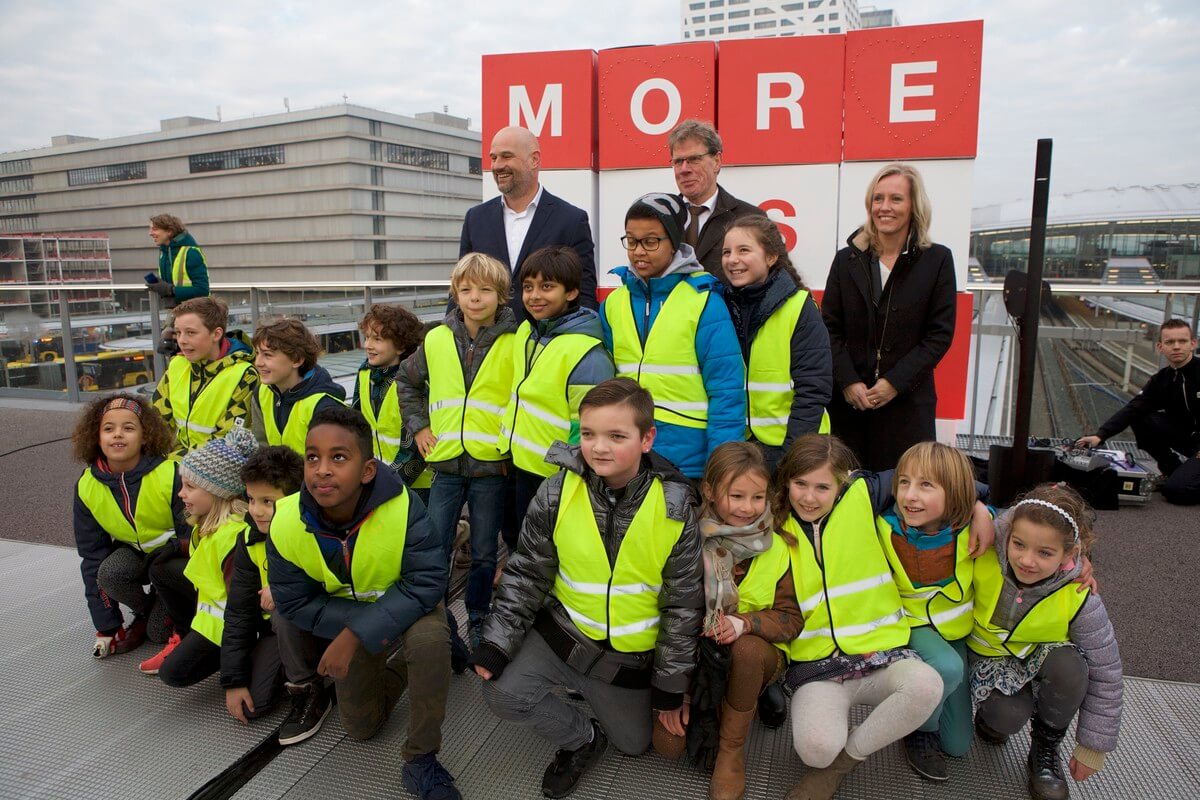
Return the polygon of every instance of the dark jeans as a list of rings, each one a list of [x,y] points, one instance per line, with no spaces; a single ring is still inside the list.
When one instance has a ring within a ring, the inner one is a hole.
[[[497,539],[505,503],[505,476],[470,477],[438,472],[431,487],[428,511],[433,528],[444,544],[447,562],[453,557],[452,549],[458,521],[463,504],[467,503],[471,534],[472,561],[465,592],[465,605],[471,617],[481,617],[489,611],[497,558]]]
[[[216,673],[220,667],[220,647],[193,630],[186,635],[164,661],[159,672],[160,679],[169,686],[179,688],[193,685]],[[261,637],[256,644],[251,657],[251,676],[249,688],[255,709],[253,713],[246,713],[249,718],[257,718],[270,712],[280,681],[280,656],[275,635]]]
[[[175,633],[186,634],[190,629],[190,624],[195,613],[197,601],[197,593],[192,583],[183,573],[188,559],[181,555],[173,554],[159,557],[153,561],[149,569],[151,583],[164,603],[171,617]]]
[[[1160,470],[1165,478],[1159,489],[1168,502],[1183,505],[1192,505],[1200,503],[1200,458],[1195,457],[1200,447],[1188,431],[1173,423],[1165,412],[1154,412],[1134,422],[1131,427],[1135,435],[1138,446],[1154,457]]]
[[[1082,704],[1088,688],[1088,665],[1083,656],[1074,647],[1059,647],[1047,656],[1034,680],[1038,683],[1038,698],[1034,698],[1032,681],[1014,695],[1008,696],[994,690],[980,705],[977,712],[991,729],[1006,736],[1019,732],[1035,713],[1042,722],[1056,730],[1066,729]]]
[[[335,681],[340,719],[348,735],[357,740],[368,739],[380,729],[403,693],[409,689],[410,711],[407,739],[403,749],[405,761],[439,750],[451,674],[449,641],[444,607],[440,604],[409,627],[389,650],[376,654],[369,653],[360,644],[352,657],[346,678]],[[279,651],[289,683],[306,683],[318,679],[317,668],[321,655],[330,642],[298,627],[276,612],[272,620],[279,642]]]

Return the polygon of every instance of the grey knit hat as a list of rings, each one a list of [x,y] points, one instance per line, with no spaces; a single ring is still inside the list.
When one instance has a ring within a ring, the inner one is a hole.
[[[246,490],[240,478],[241,468],[258,447],[258,443],[253,434],[239,426],[229,432],[225,437],[209,440],[204,446],[185,455],[180,464],[181,475],[194,485],[220,498],[230,499],[242,496]]]
[[[647,218],[651,216],[659,220],[665,230],[674,250],[679,250],[683,235],[687,213],[682,202],[675,196],[663,193],[650,193],[641,197],[632,204],[625,217],[625,223],[632,218]]]

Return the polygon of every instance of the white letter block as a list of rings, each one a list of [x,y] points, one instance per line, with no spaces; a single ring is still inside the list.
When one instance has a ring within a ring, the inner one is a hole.
[[[936,113],[934,109],[916,109],[910,110],[905,108],[905,100],[909,97],[928,97],[933,95],[933,84],[906,85],[907,75],[931,74],[937,72],[937,61],[893,63],[890,93],[889,116],[889,123],[920,122],[931,122],[936,120]]]
[[[662,78],[652,78],[640,83],[631,96],[630,111],[633,123],[640,131],[648,135],[660,135],[668,133],[677,123],[681,114],[682,100],[678,88],[671,82]],[[646,97],[650,92],[655,90],[662,91],[666,96],[668,103],[668,110],[664,119],[659,123],[650,123],[644,116],[644,105]]]
[[[520,85],[509,86],[509,126],[525,126],[536,136],[542,136],[547,115],[551,119],[550,136],[557,137],[562,135],[562,99],[563,83],[547,84],[536,113],[533,110],[527,87]]]
[[[804,129],[803,110],[799,102],[804,92],[804,82],[800,75],[792,72],[775,72],[773,73],[760,73],[757,77],[757,101],[756,106],[757,130],[768,130],[770,126],[770,113],[772,109],[783,109],[788,111],[791,129]],[[771,86],[781,84],[788,86],[788,93],[782,97],[771,97]]]

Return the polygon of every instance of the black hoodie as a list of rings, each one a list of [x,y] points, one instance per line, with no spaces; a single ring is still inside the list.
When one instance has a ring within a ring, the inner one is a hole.
[[[325,368],[317,365],[307,372],[298,384],[282,393],[274,386],[268,387],[274,399],[273,408],[269,410],[273,415],[277,430],[284,431],[292,409],[297,402],[315,394],[328,395],[319,402],[315,411],[344,402],[346,396],[345,389],[339,384],[335,382]],[[259,407],[258,391],[251,407],[251,429],[257,439],[262,443],[267,443],[265,428],[264,415],[268,411]]]

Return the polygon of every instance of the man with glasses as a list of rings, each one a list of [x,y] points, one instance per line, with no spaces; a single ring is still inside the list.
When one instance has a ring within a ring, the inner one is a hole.
[[[732,195],[717,183],[723,149],[720,136],[711,124],[690,118],[680,123],[669,134],[668,143],[677,187],[687,206],[688,214],[684,232],[684,242],[692,246],[697,259],[706,270],[720,278],[724,278],[721,264],[724,236],[727,228],[734,220],[749,214],[764,214],[759,208]]]

